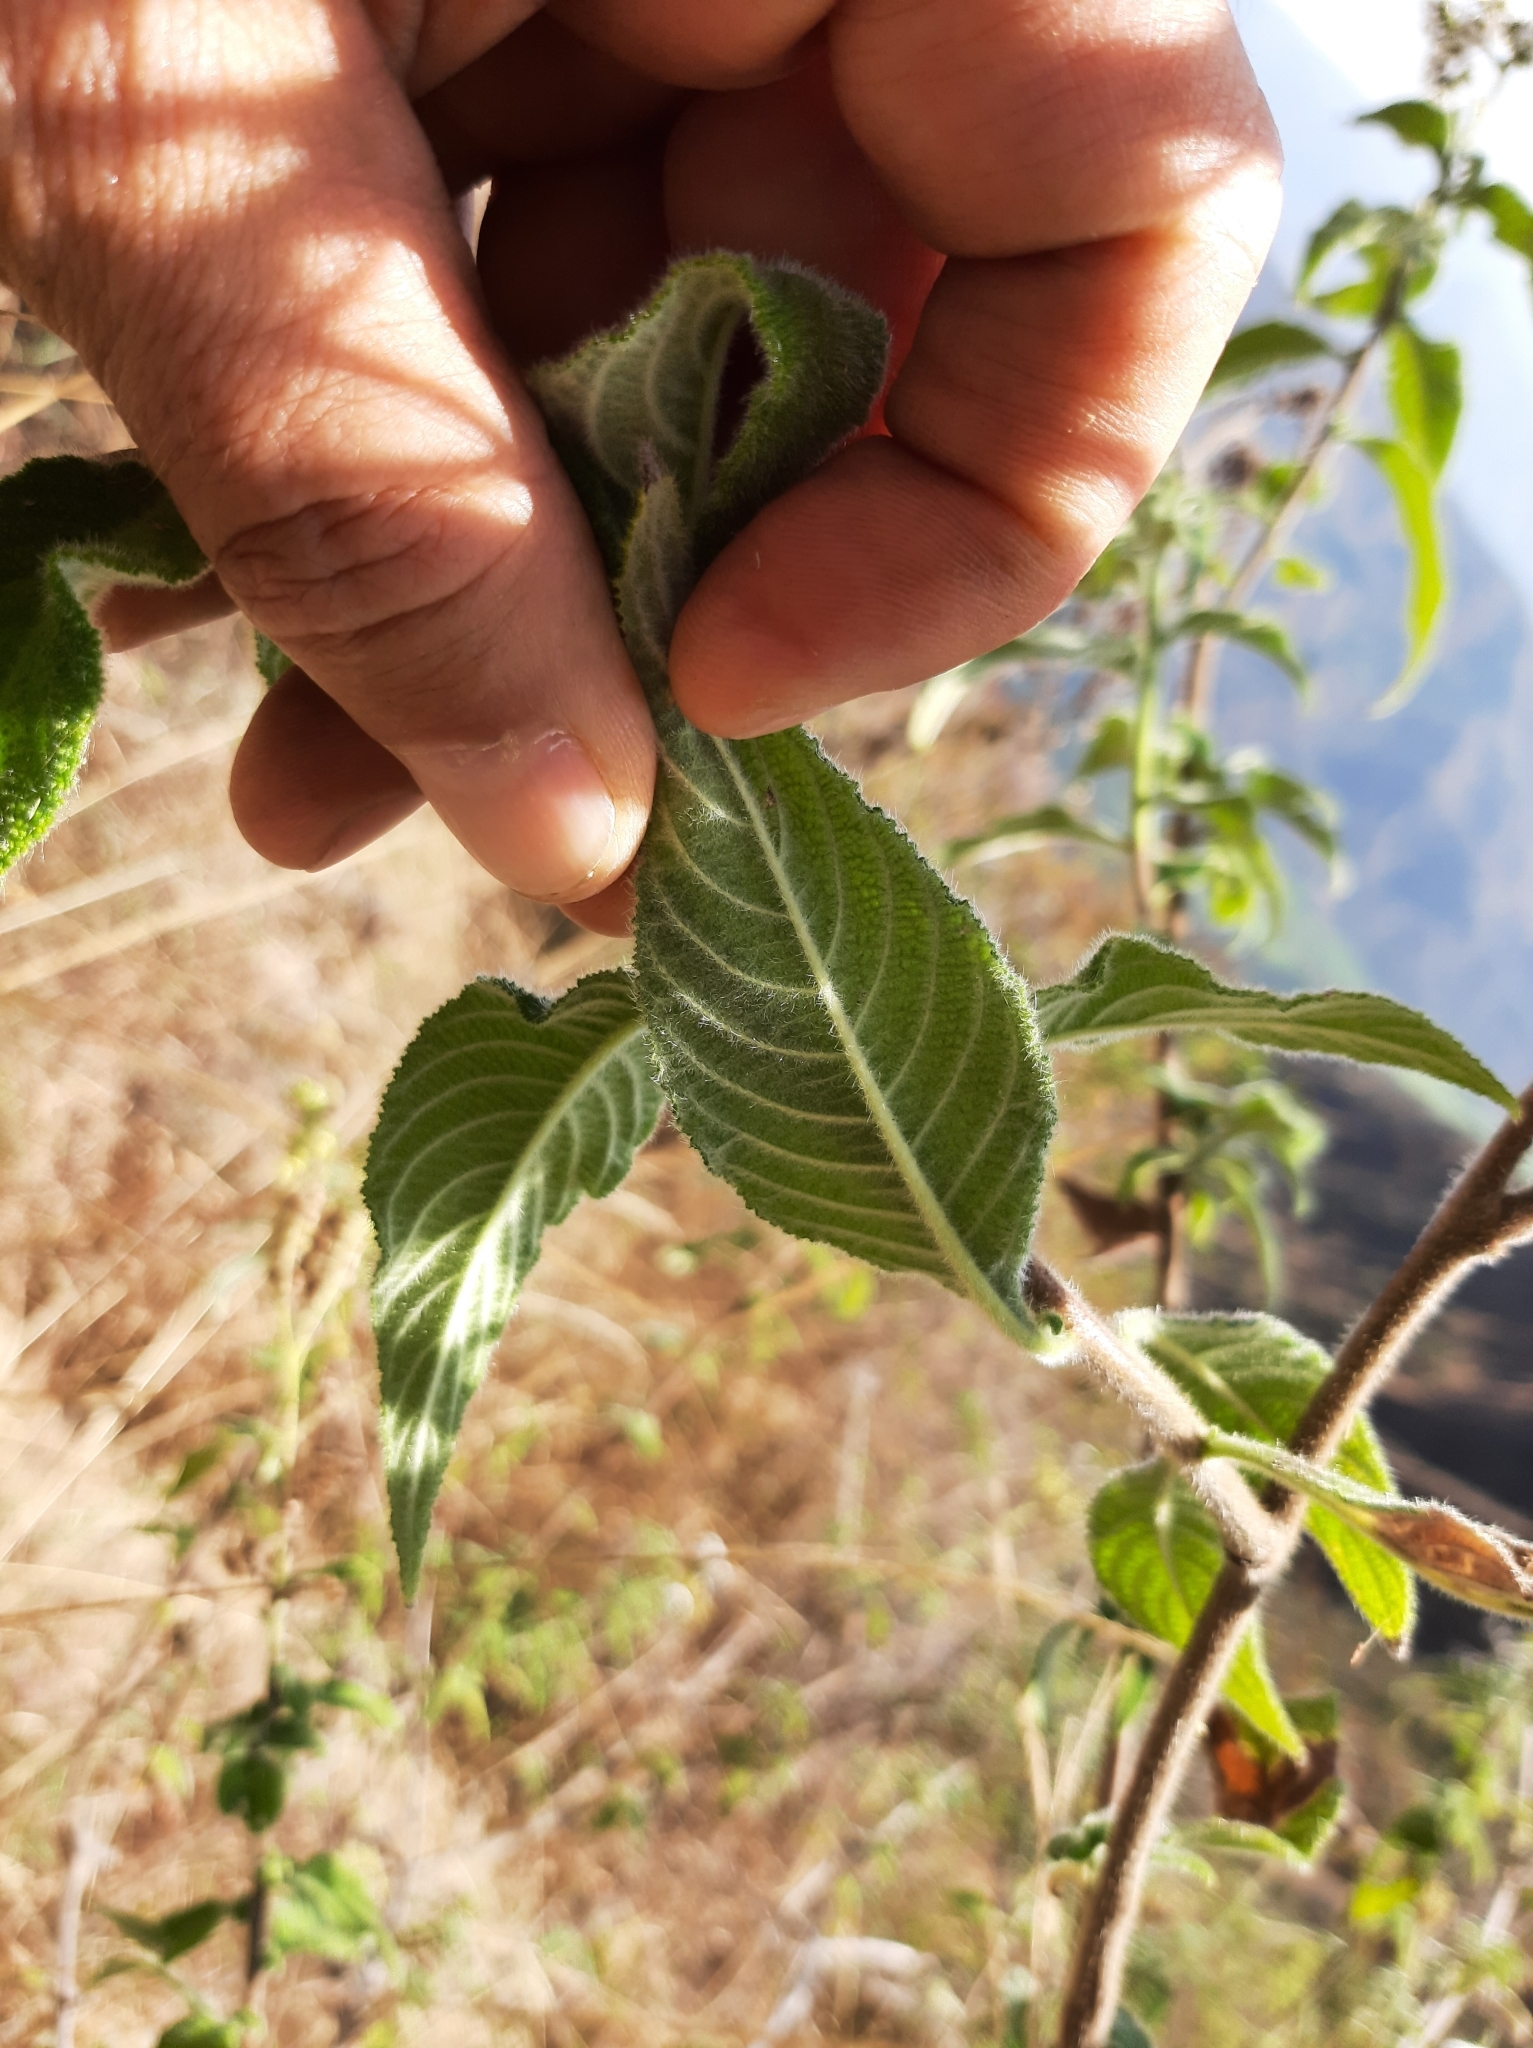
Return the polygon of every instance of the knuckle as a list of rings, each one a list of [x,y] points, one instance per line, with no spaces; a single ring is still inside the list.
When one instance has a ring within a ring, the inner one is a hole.
[[[516,503],[474,501],[459,490],[373,491],[310,501],[297,509],[235,531],[219,548],[214,562],[221,580],[256,624],[313,673],[340,678],[365,677],[370,692],[408,699],[441,673],[444,656],[480,653],[468,643],[489,627],[477,614],[500,608],[475,602],[485,583],[499,572],[522,581]]]

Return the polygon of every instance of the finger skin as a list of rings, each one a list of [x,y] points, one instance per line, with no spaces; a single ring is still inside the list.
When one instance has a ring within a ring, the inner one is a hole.
[[[290,669],[268,690],[243,736],[231,767],[230,802],[238,826],[253,846],[275,865],[312,871],[332,864],[392,827],[422,803],[421,792],[397,758],[371,738],[301,670]]]
[[[113,397],[234,601],[380,744],[398,756],[459,836],[502,879],[547,899],[597,893],[630,862],[653,790],[653,732],[583,519],[532,408],[491,335],[446,195],[400,85],[356,0],[9,0],[0,31],[11,146],[0,165],[0,269],[79,350]]]
[[[414,103],[416,114],[450,190],[455,193],[496,172],[515,166],[576,160],[617,148],[658,130],[686,97],[682,92],[643,75],[542,14]]]
[[[1222,0],[842,0],[827,24],[831,78],[849,130],[922,239],[953,257],[926,301],[912,350],[886,403],[892,447],[854,446],[770,508],[712,565],[678,620],[670,664],[679,703],[703,727],[730,735],[765,730],[864,691],[902,686],[981,653],[1034,623],[1065,596],[1126,517],[1170,453],[1256,275],[1277,217],[1276,138]]]

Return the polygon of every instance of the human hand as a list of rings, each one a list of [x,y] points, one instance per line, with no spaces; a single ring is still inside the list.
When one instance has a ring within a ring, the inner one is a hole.
[[[676,251],[721,246],[800,258],[862,292],[891,317],[897,367],[883,421],[766,511],[712,564],[678,619],[672,687],[698,725],[731,736],[771,730],[852,695],[907,684],[995,646],[1054,608],[1117,529],[1169,453],[1255,277],[1276,217],[1276,140],[1222,0],[550,0],[167,0],[9,0],[0,27],[0,272],[81,352],[182,510],[216,574],[192,593],[114,592],[99,616],[117,646],[235,604],[300,664],[262,702],[236,758],[230,793],[245,837],[275,862],[317,868],[367,842],[426,798],[493,874],[601,929],[621,929],[654,779],[654,737],[581,515],[515,370],[629,311]],[[476,278],[448,193],[493,174]]]

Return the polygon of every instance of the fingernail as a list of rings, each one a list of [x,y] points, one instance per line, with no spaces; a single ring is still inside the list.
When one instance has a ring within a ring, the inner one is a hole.
[[[333,837],[319,855],[306,864],[308,872],[317,872],[333,866],[393,828],[419,807],[422,797],[418,790],[410,790],[395,794],[356,813],[341,823]]]
[[[410,754],[406,763],[451,830],[486,867],[512,889],[535,899],[560,899],[598,875],[613,845],[618,815],[612,796],[581,743],[568,733],[553,730],[528,743],[507,740],[483,749],[457,748]]]

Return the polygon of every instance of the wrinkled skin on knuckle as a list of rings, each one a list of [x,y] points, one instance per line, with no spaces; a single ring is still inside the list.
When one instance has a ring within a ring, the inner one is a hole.
[[[323,681],[350,681],[395,700],[429,693],[445,657],[467,668],[488,651],[467,641],[488,636],[487,607],[472,601],[489,578],[518,579],[518,557],[527,544],[526,520],[508,521],[494,501],[515,491],[494,492],[489,505],[479,504],[456,486],[396,493],[377,493],[320,501],[232,535],[217,552],[218,576],[253,622]]]

